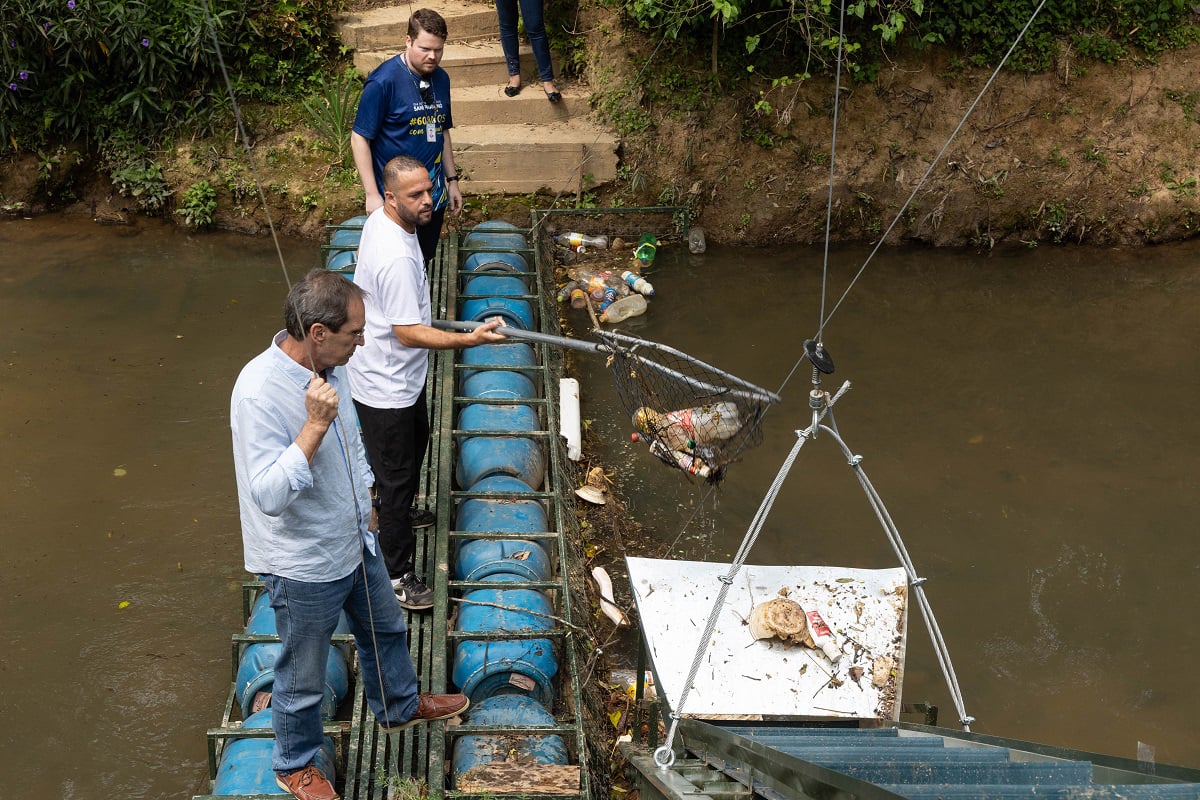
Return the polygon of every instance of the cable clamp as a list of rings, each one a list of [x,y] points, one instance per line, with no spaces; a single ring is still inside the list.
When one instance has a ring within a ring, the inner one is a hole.
[[[928,579],[924,577],[917,577],[910,582],[911,587],[918,587],[923,585]]]
[[[961,726],[968,727],[977,720],[972,716],[966,715],[959,719]]]
[[[861,463],[863,459],[863,455],[855,455],[850,457],[848,461],[848,465],[852,467],[857,467]]]
[[[719,577],[720,582],[728,586],[731,586],[733,582],[733,578],[727,575],[723,575]]]

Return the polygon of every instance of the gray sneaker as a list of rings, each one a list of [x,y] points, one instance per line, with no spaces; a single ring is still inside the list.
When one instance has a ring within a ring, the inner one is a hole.
[[[427,610],[433,608],[434,591],[410,571],[399,578],[391,581],[394,590],[401,606],[410,610]]]

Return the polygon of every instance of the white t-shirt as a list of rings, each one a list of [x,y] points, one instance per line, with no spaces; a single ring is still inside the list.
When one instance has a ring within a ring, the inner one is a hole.
[[[387,216],[382,206],[372,213],[364,225],[359,244],[354,281],[367,292],[364,299],[366,314],[365,345],[358,348],[346,366],[353,399],[373,408],[408,408],[415,403],[426,382],[428,355],[427,349],[405,347],[395,336],[392,325],[431,324],[430,291],[417,236],[409,233]]]

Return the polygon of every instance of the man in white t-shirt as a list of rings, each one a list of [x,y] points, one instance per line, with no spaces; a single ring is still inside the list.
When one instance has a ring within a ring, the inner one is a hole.
[[[380,541],[390,579],[402,606],[421,611],[433,606],[433,592],[414,572],[415,539],[410,511],[415,495],[423,457],[429,441],[429,423],[425,389],[429,349],[458,349],[505,339],[493,331],[501,322],[494,319],[466,334],[432,328],[430,291],[416,232],[417,226],[429,221],[432,210],[432,184],[422,162],[408,156],[396,156],[384,166],[384,205],[374,211],[362,228],[354,281],[365,290],[366,321],[365,342],[347,364],[349,381],[377,491],[374,500],[379,511]]]

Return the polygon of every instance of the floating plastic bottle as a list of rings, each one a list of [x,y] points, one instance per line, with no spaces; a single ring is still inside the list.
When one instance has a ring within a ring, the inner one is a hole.
[[[643,277],[631,271],[628,270],[622,273],[622,279],[630,286],[632,290],[642,295],[651,296],[655,294],[653,286]]]
[[[570,303],[573,309],[582,309],[586,307],[587,303],[587,294],[582,288],[575,288],[570,295]]]
[[[594,249],[606,249],[608,244],[607,238],[603,236],[593,236],[575,232],[565,233],[555,237],[555,241],[560,244],[578,252],[583,252],[583,248]]]
[[[556,298],[559,303],[564,302],[571,297],[573,292],[579,288],[579,281],[570,281],[559,290]]]
[[[644,266],[650,265],[654,259],[658,242],[657,238],[652,234],[645,234],[640,238],[639,243],[634,252],[634,257]]]
[[[688,453],[669,448],[660,441],[656,440],[651,443],[650,448],[651,453],[662,459],[679,467],[682,471],[705,478],[711,477],[712,468],[701,459]]]
[[[617,290],[612,287],[606,287],[603,292],[600,304],[599,309],[602,314],[612,305],[617,301]]]
[[[706,237],[704,229],[698,226],[694,226],[689,229],[688,238],[689,252],[693,254],[700,254],[705,252],[706,248]]]
[[[647,306],[645,298],[639,294],[632,294],[618,299],[602,311],[599,318],[601,322],[618,323],[626,319],[645,313]]]
[[[660,413],[648,407],[638,407],[633,416],[633,424],[637,430],[651,434],[672,450],[687,451],[719,442],[735,435],[741,427],[737,404],[726,401],[708,405]]]

